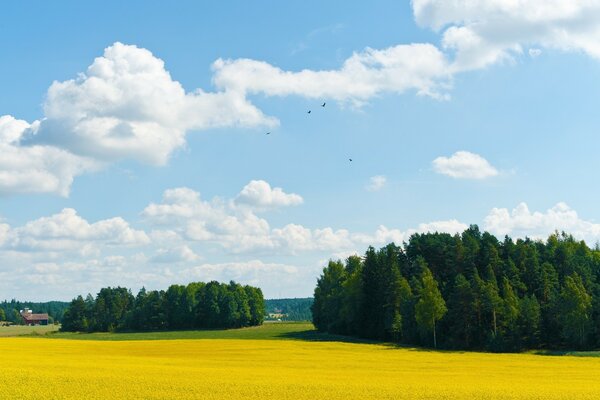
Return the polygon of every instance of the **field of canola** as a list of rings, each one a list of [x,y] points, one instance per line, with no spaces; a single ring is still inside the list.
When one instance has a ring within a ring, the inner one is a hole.
[[[38,338],[0,338],[0,398],[5,399],[231,399],[513,399],[598,399],[600,395],[600,358],[554,357],[523,354],[496,354],[440,352],[393,348],[382,345],[333,342],[312,342],[297,340],[248,340],[228,339],[125,341],[74,340]]]

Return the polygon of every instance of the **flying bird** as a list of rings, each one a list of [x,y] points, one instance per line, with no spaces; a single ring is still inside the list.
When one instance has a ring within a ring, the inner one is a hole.
[[[326,103],[325,101],[321,106],[321,107],[325,107]]]
[[[349,161],[352,162],[353,161],[352,158],[349,158]]]
[[[307,113],[310,114],[311,112],[311,110],[308,110]]]
[[[266,135],[270,135],[272,133],[270,132],[266,132]]]

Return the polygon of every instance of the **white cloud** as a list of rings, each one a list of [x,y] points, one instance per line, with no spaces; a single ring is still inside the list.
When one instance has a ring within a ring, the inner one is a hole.
[[[274,125],[279,121],[266,115],[249,100],[250,95],[283,96],[295,95],[316,99],[329,99],[360,106],[374,97],[387,93],[403,93],[410,91],[440,99],[446,99],[455,74],[507,61],[512,62],[526,51],[534,58],[546,49],[582,52],[600,61],[600,0],[575,1],[557,0],[508,1],[502,0],[412,0],[413,13],[418,24],[441,32],[441,48],[429,43],[400,44],[381,49],[366,48],[349,56],[338,69],[287,71],[260,60],[244,59],[218,59],[212,64],[215,93],[199,90],[187,91],[169,74],[162,60],[145,49],[117,42],[110,46],[77,78],[52,84],[47,93],[42,119],[31,124],[8,116],[0,116],[0,150],[7,161],[0,163],[0,193],[57,193],[66,197],[75,176],[118,160],[129,159],[155,165],[164,165],[175,151],[185,146],[187,132],[218,127]]]
[[[168,263],[189,262],[198,261],[201,257],[192,250],[189,246],[185,245],[180,245],[167,248],[160,248],[157,253],[154,257],[152,257],[151,261],[157,263]]]
[[[23,147],[0,143],[0,152],[2,156],[0,160],[0,193],[4,194],[21,193],[54,193],[63,196],[68,196],[72,182],[76,176],[85,172],[94,170],[98,168],[98,164],[88,159],[82,158],[57,148],[49,146],[39,146]]]
[[[164,165],[175,151],[185,146],[187,132],[218,127],[274,125],[279,121],[266,115],[249,100],[250,95],[283,96],[295,95],[316,99],[329,99],[358,106],[381,94],[412,92],[441,99],[447,98],[455,74],[513,60],[527,52],[533,58],[547,49],[584,53],[600,61],[600,0],[573,1],[561,0],[412,0],[414,17],[418,24],[441,33],[441,47],[426,43],[400,44],[381,49],[368,48],[354,53],[336,69],[287,71],[260,60],[244,59],[218,59],[212,64],[215,93],[199,90],[187,91],[168,73],[163,61],[147,50],[118,42],[109,47],[77,78],[52,84],[47,94],[42,118],[30,125],[11,116],[0,116],[0,151],[11,161],[0,164],[0,193],[56,193],[67,196],[74,177],[110,162],[127,159],[155,165]]]
[[[571,209],[567,204],[561,202],[544,212],[535,211],[531,212],[526,203],[521,203],[511,211],[506,208],[493,208],[484,220],[484,229],[489,231],[500,237],[506,235],[518,237],[524,237],[526,236],[537,239],[546,239],[549,235],[555,231],[564,231],[575,236],[576,238],[585,240],[589,244],[594,243],[600,239],[600,224],[595,223],[581,219],[575,210]]]
[[[379,226],[373,235],[363,234],[354,234],[353,237],[356,243],[360,243],[364,246],[374,245],[384,245],[388,243],[393,242],[398,245],[409,240],[410,236],[416,233],[432,233],[436,232],[454,234],[459,233],[468,228],[468,225],[460,222],[455,219],[442,221],[435,221],[427,223],[421,223],[415,228],[410,228],[404,231],[397,229],[390,229],[383,225]]]
[[[272,188],[269,183],[263,180],[252,180],[241,190],[236,199],[236,204],[244,204],[257,209],[264,209],[297,205],[302,204],[303,198],[299,195],[292,193],[288,194],[278,187]]]
[[[378,191],[382,189],[386,184],[387,183],[387,179],[385,176],[381,175],[377,175],[375,176],[374,176],[369,179],[369,184],[365,188],[369,191]]]
[[[464,179],[484,179],[498,175],[498,171],[484,158],[477,154],[466,151],[459,151],[454,153],[451,157],[445,157],[441,156],[433,160],[432,164],[435,172],[455,178]]]
[[[403,231],[380,226],[374,234],[354,233],[346,229],[335,229],[331,227],[310,228],[296,223],[289,223],[281,227],[272,228],[267,220],[256,215],[253,208],[241,207],[237,203],[239,196],[233,201],[225,201],[217,198],[210,201],[201,200],[200,194],[188,188],[178,188],[165,191],[161,204],[153,203],[147,206],[142,214],[146,221],[159,229],[152,231],[151,237],[176,243],[180,240],[216,245],[234,254],[262,252],[283,255],[306,253],[332,254],[342,252],[356,251],[367,245],[382,245],[393,241],[400,244],[415,232],[437,231],[453,233],[464,230],[468,226],[455,220],[433,222],[426,224],[421,224],[414,229]]]
[[[23,120],[16,119],[12,116],[8,115],[0,116],[0,143],[9,144],[13,143],[17,143],[20,139],[25,130],[29,128],[30,124]]]
[[[263,287],[273,295],[279,288],[304,295],[310,290],[318,269],[313,267],[313,261],[350,254],[362,254],[367,245],[381,246],[391,242],[398,244],[408,241],[412,234],[430,232],[460,233],[469,226],[454,219],[422,223],[405,230],[380,225],[372,234],[328,227],[311,228],[293,222],[273,229],[268,221],[255,215],[251,209],[240,207],[232,200],[202,200],[198,193],[188,188],[166,190],[161,203],[149,205],[143,212],[146,222],[155,227],[149,234],[119,217],[89,223],[73,209],[65,209],[58,213],[31,221],[14,228],[0,222],[0,265],[10,266],[10,273],[6,273],[6,267],[0,267],[0,289],[8,293],[27,293],[28,287],[43,284],[47,293],[62,293],[65,287],[76,288],[77,293],[93,292],[106,285],[128,285],[136,289],[143,285],[150,288],[163,288],[172,283],[214,279],[226,281],[231,279]],[[524,202],[514,209],[494,208],[484,219],[483,228],[500,237],[506,235],[544,239],[556,230],[563,230],[590,243],[600,240],[600,224],[584,220],[563,202],[544,212],[530,211]],[[300,265],[309,265],[302,268],[286,263],[291,254]],[[200,263],[200,255],[210,255],[211,263]],[[256,252],[276,261],[267,262],[252,254]]]
[[[517,0],[513,1],[499,0],[412,0],[414,17],[419,25],[429,27],[437,31],[443,30],[443,44],[446,49],[455,52],[455,59],[452,66],[453,72],[485,67],[503,60],[512,60],[514,55],[523,53],[523,48],[531,45],[568,51],[582,51],[595,58],[600,60],[600,26],[597,22],[600,15],[600,0],[573,1],[565,0]]]
[[[239,282],[254,284],[260,284],[262,280],[267,280],[271,281],[291,275],[295,275],[299,272],[297,267],[284,264],[274,263],[266,263],[260,260],[251,260],[244,262],[229,262],[227,263],[203,264],[183,270],[181,274],[193,279],[206,281],[213,280],[225,281],[233,279]]]
[[[99,165],[91,160],[76,156],[66,151],[54,147],[37,145],[24,147],[19,145],[23,136],[28,129],[36,129],[39,124],[37,121],[31,124],[8,115],[0,116],[0,162],[0,194],[21,193],[55,193],[63,196],[67,196],[74,177],[84,172],[96,169]]]
[[[344,102],[350,102],[359,105],[374,96],[385,93],[402,93],[412,89],[421,95],[443,97],[449,78],[446,57],[432,44],[403,44],[380,50],[368,48],[361,52],[355,53],[345,61],[340,69],[317,71],[306,69],[296,72],[285,71],[262,61],[247,59],[226,60],[218,59],[213,65],[214,75],[213,80],[217,87],[225,91],[233,91],[244,95],[248,94],[263,93],[269,96],[283,96],[296,95],[319,99],[328,98]]]
[[[180,83],[172,79],[162,60],[156,57],[148,50],[118,42],[105,49],[103,56],[95,59],[84,74],[80,74],[78,78],[62,82],[54,82],[49,89],[44,107],[45,117],[38,129],[32,132],[30,142],[49,144],[67,149],[73,153],[105,161],[132,159],[155,165],[162,165],[166,163],[171,153],[185,144],[185,136],[188,130],[238,125],[249,126],[275,124],[275,120],[266,118],[261,111],[234,92],[207,93],[200,90],[186,93]]]
[[[117,42],[105,49],[103,56],[96,58],[86,71],[74,79],[53,83],[48,90],[44,106],[44,118],[31,124],[8,115],[0,116],[0,151],[3,155],[0,165],[0,193],[54,193],[67,196],[74,178],[83,173],[98,169],[111,162],[127,159],[155,165],[164,165],[174,151],[185,146],[188,131],[220,127],[274,125],[278,123],[276,119],[267,117],[241,94],[235,91],[205,92],[199,89],[187,93],[179,82],[172,79],[163,62],[148,50]]]
[[[298,224],[288,224],[281,228],[272,229],[271,237],[277,248],[281,249],[285,252],[290,252],[295,255],[298,252],[308,252],[312,251],[331,252],[353,249],[355,245],[354,240],[348,230],[342,229],[335,230],[329,227],[318,229],[310,229]]]
[[[188,188],[178,188],[165,191],[161,204],[152,203],[145,208],[142,214],[146,221],[153,225],[170,227],[184,238],[195,241],[207,241],[217,243],[233,251],[243,251],[248,249],[265,248],[272,248],[273,244],[269,237],[270,228],[267,221],[255,215],[252,210],[245,207],[237,207],[233,201],[224,202],[217,198],[210,201],[205,201],[200,198],[200,194]]]
[[[119,217],[103,220],[94,223],[90,223],[78,215],[74,209],[67,208],[58,213],[48,217],[44,217],[28,222],[24,226],[13,229],[8,232],[8,242],[11,248],[31,250],[59,251],[66,250],[85,250],[85,245],[131,246],[140,246],[150,243],[149,238],[144,231],[133,229],[123,218]]]

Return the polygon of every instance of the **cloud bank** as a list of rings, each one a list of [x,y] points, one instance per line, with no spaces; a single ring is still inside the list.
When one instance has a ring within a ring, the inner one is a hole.
[[[149,165],[165,165],[175,151],[184,147],[188,132],[223,127],[276,126],[277,119],[266,115],[249,100],[252,95],[295,96],[318,99],[329,99],[359,107],[377,96],[410,92],[438,99],[448,99],[454,75],[516,60],[524,54],[537,58],[545,49],[581,53],[600,60],[600,0],[575,1],[557,0],[506,1],[502,0],[413,0],[411,4],[415,20],[421,26],[439,33],[441,44],[421,43],[396,44],[382,49],[367,48],[353,53],[337,69],[288,71],[261,60],[246,59],[218,59],[212,64],[214,92],[197,89],[188,92],[170,75],[163,61],[148,50],[116,42],[74,79],[53,83],[48,90],[41,119],[29,123],[8,115],[0,116],[0,150],[5,156],[0,163],[0,193],[54,193],[67,196],[75,177],[121,160],[132,160]],[[451,172],[450,176],[461,177],[461,172]]]

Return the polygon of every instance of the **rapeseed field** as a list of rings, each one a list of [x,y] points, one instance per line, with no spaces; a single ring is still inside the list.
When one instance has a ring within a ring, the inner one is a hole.
[[[194,340],[116,341],[74,340],[35,338],[2,338],[0,342],[0,399],[239,399],[561,399],[598,399],[600,395],[600,358],[554,357],[525,354],[501,354],[438,352],[395,348],[382,345],[330,342],[218,339]]]

